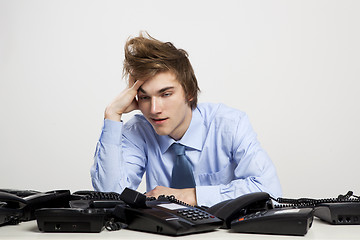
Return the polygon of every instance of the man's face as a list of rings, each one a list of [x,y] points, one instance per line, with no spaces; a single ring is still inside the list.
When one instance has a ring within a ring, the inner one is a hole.
[[[138,95],[138,102],[139,108],[145,117],[153,127],[157,134],[162,135],[168,135],[177,141],[183,136],[191,122],[192,111],[187,102],[183,88],[172,72],[163,72],[157,74],[153,77],[145,81],[143,85],[139,88]]]

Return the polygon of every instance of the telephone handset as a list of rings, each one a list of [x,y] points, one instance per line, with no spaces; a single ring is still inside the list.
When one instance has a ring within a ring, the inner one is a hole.
[[[68,204],[70,196],[70,190],[61,190],[45,192],[39,192],[26,190],[22,191],[20,190],[0,189],[0,225],[9,224],[18,224],[19,222],[33,220],[35,219],[35,210],[44,207],[62,207]]]
[[[223,228],[231,229],[232,232],[255,233],[275,234],[296,235],[305,235],[312,224],[313,218],[313,208],[274,208],[271,197],[267,193],[261,192],[257,192],[255,193],[246,194],[234,199],[225,201],[217,204],[206,210],[208,212],[223,220],[224,221]]]
[[[17,196],[21,198],[40,193],[39,191],[31,190],[26,190],[10,189],[0,189],[0,192],[3,192],[12,194]]]
[[[257,193],[246,194],[242,196],[235,199],[232,199],[221,202],[207,209],[207,213],[208,212],[216,216],[224,221],[223,228],[231,228],[231,221],[235,219],[236,217],[245,215],[262,210],[274,209],[269,195],[268,193],[262,192],[255,192]]]
[[[24,199],[16,195],[6,192],[1,192],[0,190],[0,201],[2,202],[2,206],[1,207],[13,208],[14,209],[20,208],[26,205],[27,203],[28,202]]]
[[[153,198],[146,198],[145,195],[133,190],[126,188],[122,193],[120,197],[128,206],[121,205],[115,206],[114,215],[124,221],[127,225],[128,229],[150,232],[168,235],[182,235],[201,232],[211,231],[217,229],[222,225],[222,221],[213,215],[201,209],[184,203],[177,200],[172,196],[159,196],[157,199]]]
[[[17,224],[22,215],[22,211],[21,209],[27,204],[26,200],[23,199],[13,194],[11,194],[7,192],[0,192],[0,225],[7,224]]]

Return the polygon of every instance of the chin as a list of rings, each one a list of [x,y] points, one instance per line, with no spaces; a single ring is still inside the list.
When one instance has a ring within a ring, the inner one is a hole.
[[[153,127],[155,131],[158,135],[169,135],[170,133],[171,132],[164,130],[166,129],[158,129],[153,126]]]

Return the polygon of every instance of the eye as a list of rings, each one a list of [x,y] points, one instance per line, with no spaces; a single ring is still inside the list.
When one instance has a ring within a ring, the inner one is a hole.
[[[170,97],[172,94],[172,92],[166,92],[161,95],[164,97]]]
[[[143,95],[145,96],[139,96],[139,100],[146,100],[151,99],[149,98],[151,97],[147,96]]]

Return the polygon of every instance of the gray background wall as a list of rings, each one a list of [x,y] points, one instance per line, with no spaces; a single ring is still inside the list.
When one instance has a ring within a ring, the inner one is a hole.
[[[198,78],[201,89],[200,102],[221,102],[247,112],[262,144],[276,165],[285,197],[332,197],[350,190],[360,195],[358,180],[360,166],[359,147],[360,97],[359,93],[360,39],[360,2],[347,0],[335,1],[306,0],[298,1],[261,0],[251,1],[226,0],[222,1],[96,1],[92,0],[56,1],[16,1],[0,0],[0,109],[1,113],[0,136],[0,187],[41,190],[66,189],[72,190],[91,189],[89,170],[102,125],[104,107],[126,86],[122,78],[123,45],[129,36],[136,36],[140,30],[146,30],[157,39],[173,42],[176,46],[187,50]],[[140,191],[146,190],[141,184]]]

